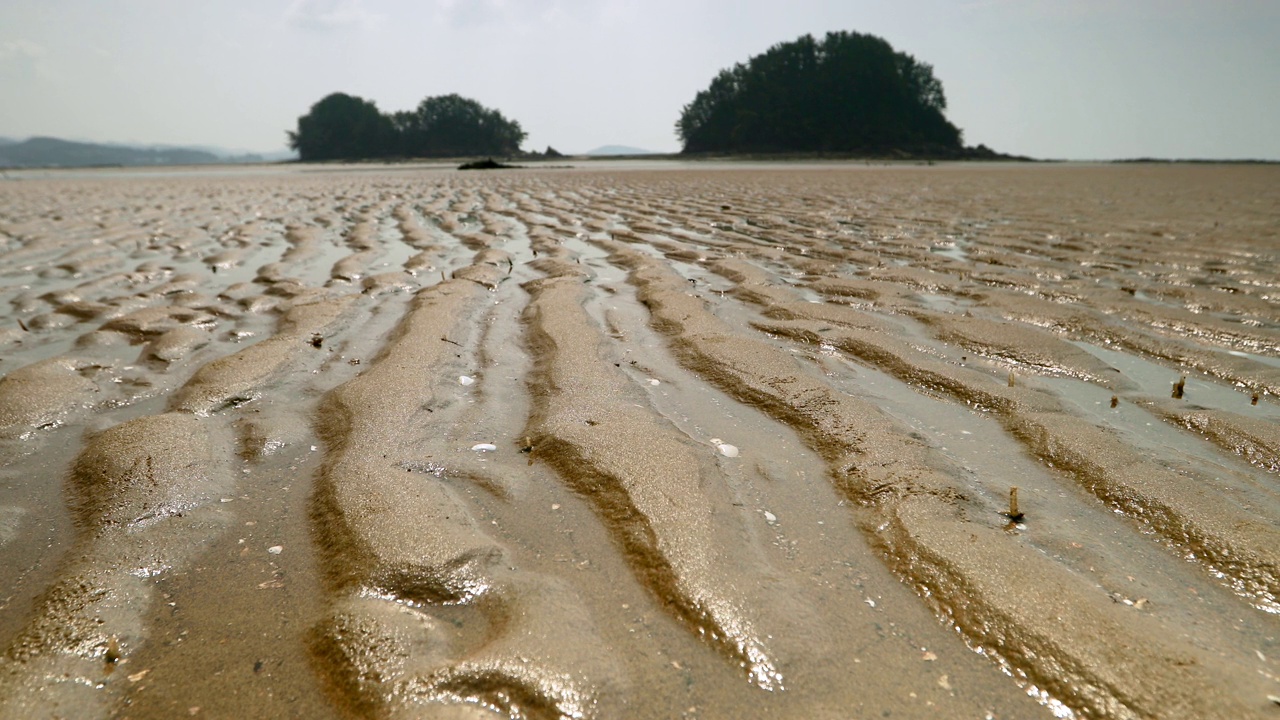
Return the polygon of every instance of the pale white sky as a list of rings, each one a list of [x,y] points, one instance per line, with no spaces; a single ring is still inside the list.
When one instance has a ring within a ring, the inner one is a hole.
[[[1142,156],[1280,159],[1280,0],[202,0],[1,0],[0,5],[0,137],[43,135],[97,141],[216,145],[256,151],[280,150],[297,117],[328,92],[343,91],[374,101],[382,111],[410,109],[426,96],[457,92],[501,111],[530,133],[525,148],[582,152],[603,144],[625,144],[662,152],[679,149],[672,128],[682,108],[719,70],[805,33],[850,30],[875,34],[934,67],[949,97],[949,118],[965,132],[965,142],[1038,157],[1093,159]]]

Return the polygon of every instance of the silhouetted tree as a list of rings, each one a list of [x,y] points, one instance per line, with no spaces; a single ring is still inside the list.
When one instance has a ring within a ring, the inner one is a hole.
[[[395,153],[395,129],[390,119],[379,112],[374,103],[343,93],[332,93],[313,105],[307,114],[298,118],[297,130],[288,133],[289,147],[298,151],[301,159],[305,161],[341,159],[358,159],[382,157]]]
[[[395,155],[406,157],[413,155],[408,139],[412,130],[415,126],[416,118],[415,113],[408,111],[396,111],[389,116],[395,135]]]
[[[334,93],[313,105],[309,113],[299,118],[297,130],[288,132],[289,146],[299,151],[302,160],[363,159],[395,156],[410,157],[450,157],[474,155],[516,155],[526,135],[517,122],[509,120],[497,111],[455,94],[425,98],[414,111],[400,111],[387,115],[380,113],[372,102],[341,93]]]
[[[517,122],[506,119],[498,111],[484,107],[476,101],[453,94],[425,98],[413,113],[405,113],[403,120],[397,117],[397,125],[401,130],[407,154],[422,157],[453,157],[475,155],[508,155],[518,153],[520,145],[527,135]]]
[[[821,152],[863,152],[953,150],[961,148],[961,132],[942,115],[947,105],[941,83],[933,75],[932,67],[896,50],[880,37],[849,32],[828,33],[821,43],[808,34],[793,42],[777,44],[764,53],[720,72],[683,110],[675,129],[687,152]]]

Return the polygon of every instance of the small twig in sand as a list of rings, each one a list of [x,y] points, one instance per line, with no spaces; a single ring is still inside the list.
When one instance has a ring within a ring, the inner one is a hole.
[[[534,447],[530,437],[526,436],[524,439],[524,444],[520,450],[521,453],[525,453],[529,455],[528,462],[530,466],[533,464],[533,457]]]

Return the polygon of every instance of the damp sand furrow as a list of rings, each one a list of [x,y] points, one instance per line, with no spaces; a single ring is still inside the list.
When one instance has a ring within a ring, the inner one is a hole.
[[[758,323],[761,329],[815,345],[828,344],[927,391],[1000,416],[1007,429],[1044,461],[1076,474],[1082,484],[1104,500],[1148,524],[1166,539],[1202,559],[1213,571],[1227,574],[1235,587],[1268,608],[1274,605],[1280,586],[1280,558],[1274,551],[1280,545],[1265,520],[1214,493],[1207,492],[1190,479],[1161,467],[1087,421],[1064,413],[1060,403],[1047,394],[996,384],[990,376],[947,363],[920,352],[908,344],[878,332],[855,329],[861,312],[849,309],[835,311],[851,318],[843,327],[832,327],[829,310],[817,321],[809,319],[803,304],[792,304],[794,320]]]
[[[1072,472],[1099,498],[1148,524],[1170,542],[1204,562],[1212,572],[1226,574],[1232,587],[1266,608],[1274,610],[1280,587],[1280,559],[1274,551],[1280,540],[1271,529],[1265,509],[1244,508],[1202,488],[1197,480],[1156,465],[1106,431],[1071,416],[1055,401],[1017,389],[1002,388],[976,373],[952,367],[876,330],[856,329],[869,323],[866,314],[844,308],[820,310],[776,289],[746,295],[749,300],[764,304],[767,312],[796,319],[793,323],[760,323],[760,328],[812,344],[837,347],[914,385],[997,414],[1010,432],[1046,463]],[[996,343],[1006,348],[1014,345],[1023,360],[1041,358],[1038,364],[1060,364],[1061,348],[1037,338],[1035,329],[995,327],[976,318],[928,316],[943,341],[962,331],[966,347]],[[1210,436],[1266,463],[1267,450],[1238,431],[1225,430],[1221,419]],[[1108,385],[1119,392],[1134,386],[1108,366],[1078,360],[1066,363],[1096,382],[1115,377]],[[718,268],[738,281],[743,293],[752,293],[754,273],[732,264]],[[1072,346],[1066,346],[1068,359],[1083,354]],[[1199,426],[1208,426],[1204,416],[1199,416]],[[831,328],[833,322],[845,329]]]
[[[591,709],[595,690],[608,685],[609,661],[594,655],[590,619],[556,581],[509,568],[507,554],[471,513],[466,503],[443,479],[446,448],[437,441],[446,429],[452,401],[444,387],[456,384],[455,347],[469,342],[469,330],[488,293],[481,284],[455,279],[420,292],[391,340],[366,372],[330,392],[317,410],[316,424],[327,446],[314,510],[315,531],[326,559],[334,597],[330,612],[314,631],[315,669],[325,678],[337,702],[364,716],[410,716],[430,707],[497,706],[517,717],[584,717]],[[594,690],[584,690],[578,674],[592,668]],[[550,633],[562,634],[562,651],[549,642]],[[566,666],[567,657],[590,661]],[[450,621],[466,629],[454,633]]]
[[[720,697],[713,703],[726,715],[777,713],[789,717],[913,712],[896,701],[895,680],[907,679],[917,688],[941,688],[914,654],[920,646],[948,659],[944,674],[974,690],[1006,680],[943,626],[919,623],[923,609],[878,559],[848,519],[845,503],[828,482],[825,464],[792,433],[754,407],[736,401],[680,366],[661,337],[648,327],[648,312],[636,301],[619,268],[606,263],[598,268],[598,248],[571,243],[557,248],[574,268],[588,268],[588,285],[604,292],[588,293],[583,306],[598,327],[608,329],[610,352],[632,382],[645,390],[646,403],[717,460],[724,481],[703,486],[718,534],[736,527],[730,541],[721,545],[720,563],[735,568],[735,588],[755,611],[759,630],[769,635],[771,648],[787,681],[785,691]],[[977,695],[960,696],[934,690],[916,695],[942,716],[992,712],[1000,716],[1035,716],[1031,706],[983,706]],[[700,668],[684,653],[679,667],[705,678],[710,671],[731,676],[733,668],[714,655],[702,660],[714,668]],[[597,567],[599,553],[590,553],[590,566]],[[628,641],[633,656],[644,652]]]
[[[141,417],[93,435],[77,459],[67,483],[68,502],[81,534],[66,556],[58,578],[39,596],[27,625],[5,651],[0,674],[0,717],[66,717],[103,718],[115,715],[128,684],[118,666],[152,639],[145,618],[151,604],[157,601],[156,576],[183,568],[202,545],[206,544],[227,524],[215,500],[234,485],[227,462],[217,453],[224,431],[213,422],[182,414]]]
[[[1080,483],[1103,501],[1147,524],[1164,539],[1203,563],[1211,572],[1224,574],[1235,589],[1265,608],[1274,608],[1280,588],[1280,537],[1267,517],[1206,488],[1193,479],[1151,461],[1109,431],[1062,411],[1062,407],[1048,396],[1022,388],[1005,388],[984,374],[960,370],[916,352],[894,340],[855,334],[850,331],[823,332],[814,322],[762,323],[762,329],[809,343],[827,343],[910,384],[997,415],[1010,433],[1045,462],[1074,474]]]
[[[336,323],[351,303],[352,296],[340,296],[330,299],[321,299],[308,303],[297,303],[282,317],[280,332],[235,353],[214,360],[201,367],[174,396],[170,403],[171,409],[207,415],[232,406],[253,401],[267,391],[266,384],[290,367],[299,363],[300,356],[320,348],[327,330]]]
[[[759,341],[736,337],[668,272],[644,256],[616,247],[614,258],[632,269],[632,278],[658,329],[667,335],[688,366],[735,395],[762,408],[801,431],[832,466],[833,481],[852,499],[874,510],[873,531],[894,567],[919,586],[964,635],[1054,700],[1088,716],[1137,718],[1173,710],[1173,716],[1232,717],[1246,708],[1218,689],[1223,677],[1217,669],[1201,675],[1187,669],[1198,652],[1193,646],[1140,640],[1154,631],[1134,630],[1142,622],[1126,615],[1112,601],[999,531],[963,520],[964,492],[934,468],[917,447],[892,439],[902,434],[874,410],[798,374],[791,356]],[[1039,583],[991,582],[987,578],[1014,578],[1023,571],[1040,578]],[[1124,656],[1116,654],[1116,646],[1127,648]]]
[[[710,510],[699,486],[717,480],[713,466],[675,429],[646,410],[642,404],[624,399],[635,394],[628,378],[599,355],[600,338],[581,306],[583,284],[573,265],[565,265],[560,274],[526,285],[532,297],[528,314],[530,351],[536,359],[531,391],[537,401],[529,426],[536,460],[549,463],[577,491],[592,502],[644,584],[696,633],[743,665],[750,680],[766,690],[785,684],[743,603],[732,595],[730,581],[719,572],[715,544],[702,525]]]

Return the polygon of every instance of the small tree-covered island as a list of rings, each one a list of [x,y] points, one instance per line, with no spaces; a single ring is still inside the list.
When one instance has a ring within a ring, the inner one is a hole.
[[[984,145],[971,149],[962,146],[962,131],[945,118],[946,100],[941,82],[934,76],[932,66],[894,48],[881,37],[853,32],[831,32],[820,41],[807,34],[790,43],[779,43],[764,53],[720,72],[683,110],[675,128],[685,153],[820,153],[874,155],[902,154],[934,157],[995,156]]]
[[[288,132],[289,147],[298,151],[301,161],[352,160],[402,157],[506,156],[518,154],[526,135],[518,122],[505,118],[500,112],[483,106],[476,101],[453,94],[425,98],[414,111],[401,111],[388,115],[380,112],[373,102],[342,93],[333,93],[315,103],[307,114],[298,118],[297,130]]]

